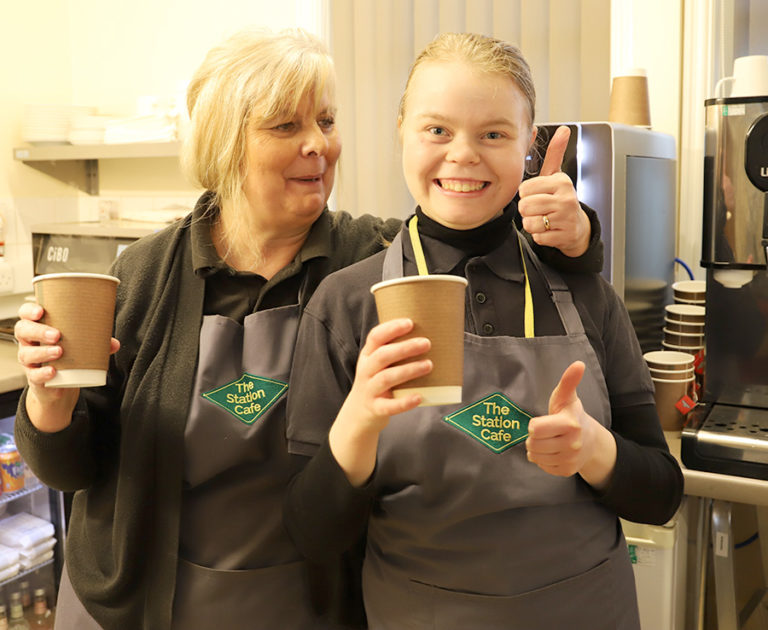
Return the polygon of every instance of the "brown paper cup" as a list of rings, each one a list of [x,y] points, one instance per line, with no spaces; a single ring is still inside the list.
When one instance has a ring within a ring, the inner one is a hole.
[[[672,332],[699,335],[703,336],[705,333],[705,323],[693,323],[681,321],[675,321],[666,316],[664,328]]]
[[[677,304],[665,305],[666,316],[665,319],[688,323],[695,323],[704,324],[706,311],[705,306],[701,305]]]
[[[694,347],[699,348],[704,345],[704,334],[695,334],[672,331],[666,327],[662,329],[664,334],[664,341],[674,346],[683,347]]]
[[[695,357],[693,353],[668,351],[663,350],[659,351],[648,351],[643,355],[649,368],[653,368],[663,370],[683,370],[691,368],[694,366]]]
[[[59,343],[63,349],[61,358],[51,363],[56,369],[56,376],[46,383],[46,387],[59,387],[68,388],[101,386],[105,384],[110,352],[110,342],[113,326],[116,292],[119,279],[107,275],[84,273],[62,273],[38,276],[32,280],[36,299],[45,310],[42,322],[59,330],[62,334]]]
[[[656,406],[662,428],[665,431],[681,431],[684,423],[684,416],[675,405],[685,394],[693,398],[693,388],[694,378],[683,380],[653,379],[655,390],[654,394],[655,398]]]
[[[674,298],[677,303],[690,304],[704,304],[706,299],[706,282],[697,280],[686,280],[676,282],[672,284]]]
[[[609,121],[614,122],[650,128],[651,124],[647,76],[638,72],[639,74],[613,77],[609,109]]]
[[[371,289],[375,299],[380,323],[405,316],[414,322],[414,330],[402,338],[427,337],[431,342],[431,348],[424,357],[433,361],[433,369],[430,374],[403,384],[393,390],[394,397],[402,397],[414,393],[422,395],[422,406],[461,403],[463,379],[463,345],[466,278],[446,275],[405,276],[375,284]]]
[[[695,370],[692,365],[690,368],[677,370],[665,370],[649,367],[649,371],[653,379],[672,380],[686,380],[695,377]]]

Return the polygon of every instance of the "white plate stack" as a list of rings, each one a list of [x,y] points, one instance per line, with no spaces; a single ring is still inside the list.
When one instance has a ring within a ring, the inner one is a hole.
[[[37,517],[25,512],[21,512],[0,520],[0,544],[15,550],[19,556],[19,563],[22,570],[27,570],[51,559],[54,553],[53,549],[56,543],[54,536],[54,528],[52,524],[44,519]]]
[[[105,126],[104,142],[108,144],[143,142],[168,142],[176,139],[176,124],[173,118],[164,114],[151,114],[131,117],[113,119]]]
[[[95,114],[96,107],[43,104],[27,104],[25,108],[22,135],[24,141],[33,144],[63,144],[69,141],[70,124],[73,116]]]
[[[80,114],[72,117],[68,137],[69,142],[74,145],[85,145],[100,144],[104,142],[105,131],[106,127],[114,118],[109,116],[86,114]]]

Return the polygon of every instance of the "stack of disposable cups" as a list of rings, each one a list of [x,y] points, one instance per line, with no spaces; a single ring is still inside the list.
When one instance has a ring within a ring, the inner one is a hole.
[[[682,304],[688,304],[701,306],[705,306],[706,296],[706,282],[699,280],[676,281],[672,286],[675,303]]]
[[[695,356],[689,353],[666,350],[648,352],[644,354],[654,385],[656,406],[663,431],[676,432],[681,431],[685,420],[685,416],[695,404],[696,400],[694,365]]]
[[[664,339],[661,346],[665,349],[689,353],[695,356],[695,370],[697,379],[696,386],[699,393],[703,390],[705,373],[705,321],[706,285],[705,281],[690,280],[678,282],[672,284],[675,304],[665,306],[665,314]]]

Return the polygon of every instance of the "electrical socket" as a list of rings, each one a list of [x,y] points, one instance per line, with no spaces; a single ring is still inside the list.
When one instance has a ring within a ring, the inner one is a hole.
[[[14,287],[14,270],[12,265],[8,261],[3,258],[0,258],[0,294],[13,293]]]

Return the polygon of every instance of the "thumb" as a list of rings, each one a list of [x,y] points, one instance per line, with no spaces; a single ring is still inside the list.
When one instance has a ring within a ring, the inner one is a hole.
[[[547,147],[547,150],[539,174],[541,176],[547,176],[552,175],[560,171],[571,132],[569,127],[565,126],[559,126],[555,132]]]
[[[549,414],[553,414],[558,413],[578,399],[576,391],[585,371],[585,364],[580,361],[574,361],[565,371],[561,377],[560,381],[550,396],[549,407]]]

